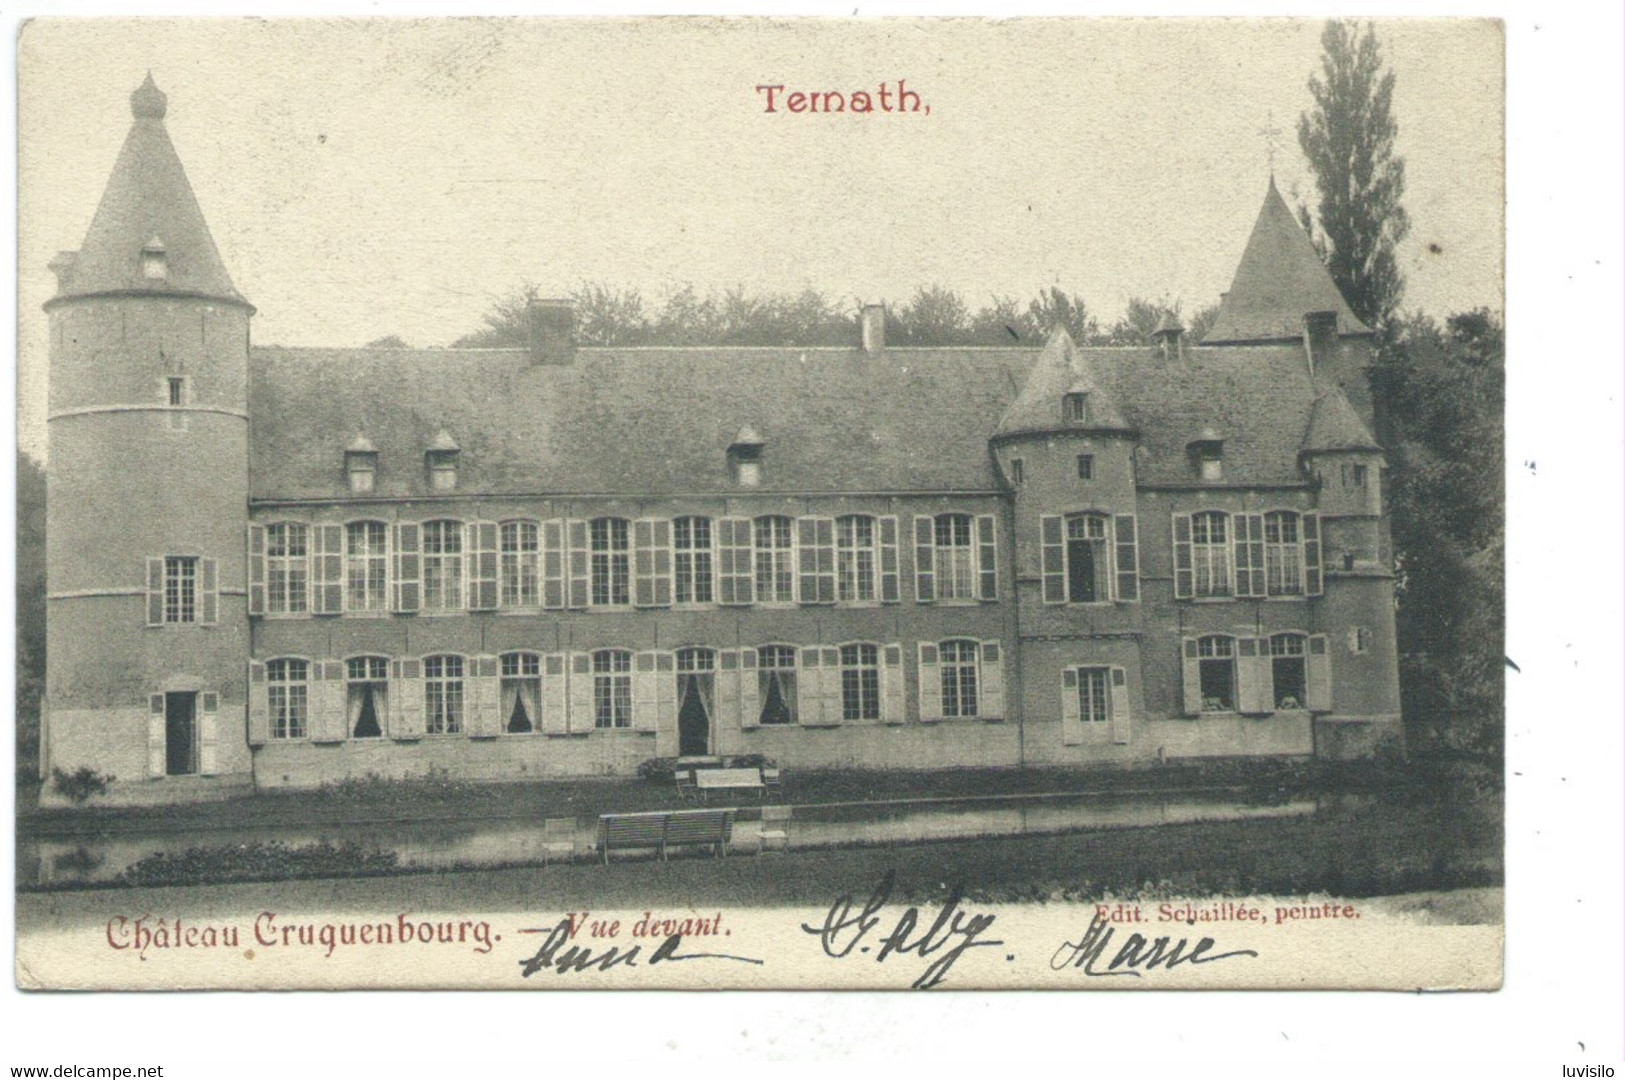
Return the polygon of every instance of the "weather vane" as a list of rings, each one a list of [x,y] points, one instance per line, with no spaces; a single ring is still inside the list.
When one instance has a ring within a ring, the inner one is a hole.
[[[1280,144],[1280,137],[1283,133],[1283,129],[1273,123],[1273,111],[1269,110],[1267,114],[1265,126],[1257,130],[1257,133],[1265,137],[1269,171],[1272,181],[1274,177],[1275,156]]]

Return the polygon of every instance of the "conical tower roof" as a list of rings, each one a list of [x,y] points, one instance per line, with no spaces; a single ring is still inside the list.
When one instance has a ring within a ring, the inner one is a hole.
[[[58,299],[115,293],[200,296],[246,304],[230,279],[165,126],[167,99],[149,75],[131,97],[133,121],[80,250],[53,262],[53,269],[60,263]],[[162,256],[166,267],[162,278],[143,273],[143,250]]]
[[[1346,450],[1381,451],[1377,442],[1342,391],[1334,386],[1315,399],[1302,445],[1302,453]]]
[[[1272,176],[1263,205],[1232,282],[1214,322],[1202,341],[1207,345],[1263,342],[1302,338],[1306,313],[1335,310],[1340,335],[1369,334],[1370,330],[1354,314],[1320,260],[1310,240],[1279,193]]]
[[[1069,426],[1080,426],[1095,430],[1132,431],[1132,427],[1125,419],[1115,400],[1099,379],[1087,354],[1079,350],[1064,327],[1056,327],[1030,371],[1023,387],[998,424],[995,434],[1000,436],[1018,433],[1050,431]],[[1088,422],[1080,424],[1066,422],[1063,418],[1063,402],[1066,394],[1083,393],[1088,395]]]

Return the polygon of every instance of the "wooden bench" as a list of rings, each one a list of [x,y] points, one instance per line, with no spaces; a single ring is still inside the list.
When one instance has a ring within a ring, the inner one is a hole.
[[[694,774],[695,787],[703,799],[714,791],[737,792],[743,791],[761,796],[765,788],[760,768],[715,768],[696,770]]]
[[[599,815],[598,842],[604,863],[608,865],[610,850],[645,848],[657,850],[664,861],[671,846],[700,845],[710,846],[714,855],[724,856],[731,837],[734,813],[733,809],[700,809]]]

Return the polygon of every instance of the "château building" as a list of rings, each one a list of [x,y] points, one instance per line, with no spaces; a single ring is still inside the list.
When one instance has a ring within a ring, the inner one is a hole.
[[[1391,560],[1365,374],[1371,336],[1339,294],[1272,183],[1213,327],[1199,344],[1169,318],[1144,347],[1080,347],[1058,328],[1042,346],[902,348],[886,343],[883,310],[863,308],[849,348],[590,348],[577,345],[568,302],[533,306],[528,349],[272,349],[251,344],[252,305],[234,288],[164,126],[166,99],[149,78],[132,96],[133,125],[81,247],[52,261],[60,286],[50,303],[48,678],[42,730],[42,767],[113,774],[113,799],[186,801],[232,791],[430,772],[490,780],[628,774],[652,756],[764,753],[788,769],[1128,764],[1213,756],[1359,756],[1401,737]]]

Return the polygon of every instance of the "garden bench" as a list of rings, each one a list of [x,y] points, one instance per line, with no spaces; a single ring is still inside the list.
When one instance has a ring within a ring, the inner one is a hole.
[[[714,855],[724,856],[731,837],[734,811],[730,809],[700,809],[599,815],[598,844],[607,865],[611,849],[653,848],[665,861],[669,847],[687,845],[710,846]]]
[[[694,775],[695,785],[703,799],[713,791],[746,792],[760,797],[764,791],[762,770],[758,768],[715,768],[696,771]]]

